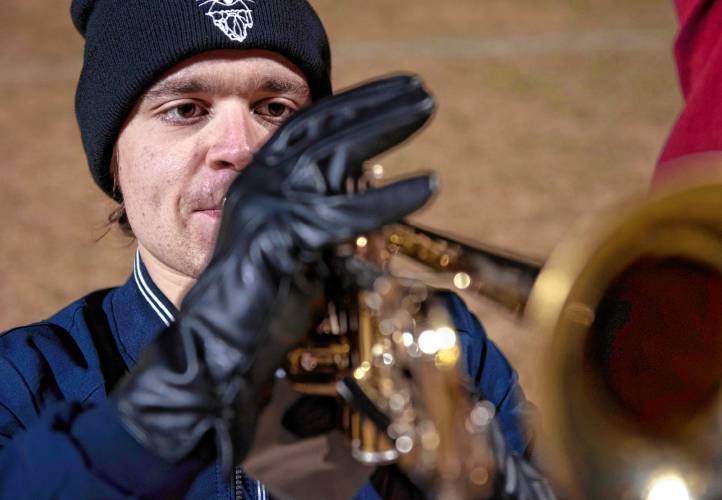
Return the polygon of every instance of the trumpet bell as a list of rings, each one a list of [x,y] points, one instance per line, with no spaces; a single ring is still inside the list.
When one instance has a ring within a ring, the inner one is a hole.
[[[554,457],[549,469],[566,489],[580,498],[651,498],[661,482],[675,477],[680,490],[695,498],[719,498],[722,494],[717,478],[720,468],[720,388],[722,373],[722,183],[709,183],[676,190],[607,214],[600,220],[582,222],[554,251],[535,284],[527,308],[527,319],[536,331],[551,341],[539,375],[546,385],[542,406],[546,431],[545,454]]]

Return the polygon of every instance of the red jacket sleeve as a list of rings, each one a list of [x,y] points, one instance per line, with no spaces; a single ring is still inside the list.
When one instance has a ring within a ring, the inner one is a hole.
[[[669,161],[694,153],[722,150],[722,3],[711,0],[674,0],[680,24],[680,28],[675,41],[674,52],[682,94],[684,98],[684,106],[676,121],[662,150],[655,175],[655,182],[674,173],[681,163]]]

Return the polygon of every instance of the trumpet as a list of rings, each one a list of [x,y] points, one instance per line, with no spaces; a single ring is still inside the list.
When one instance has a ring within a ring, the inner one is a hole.
[[[329,301],[327,318],[306,343],[289,353],[286,370],[294,389],[307,394],[341,394],[360,403],[362,410],[344,408],[344,426],[350,434],[354,456],[363,462],[376,464],[397,461],[411,474],[431,482],[442,497],[482,497],[489,494],[495,467],[484,436],[494,409],[468,398],[457,367],[459,354],[452,327],[427,286],[388,276],[388,262],[401,254],[451,278],[452,288],[487,296],[522,318],[532,331],[549,339],[550,348],[538,374],[546,389],[540,403],[548,439],[542,442],[545,471],[572,498],[654,498],[661,490],[679,492],[675,498],[718,498],[722,496],[719,397],[722,369],[722,184],[717,181],[689,185],[581,221],[555,250],[545,264],[471,244],[407,223],[388,226],[339,250],[354,265],[361,282]],[[370,259],[382,271],[365,269],[356,258]]]

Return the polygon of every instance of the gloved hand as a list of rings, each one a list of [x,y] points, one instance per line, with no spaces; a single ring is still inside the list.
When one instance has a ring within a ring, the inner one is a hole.
[[[184,299],[177,321],[152,342],[133,371],[121,383],[111,395],[124,425],[138,441],[168,461],[178,461],[193,451],[211,430],[215,435],[216,451],[228,469],[245,455],[252,441],[263,392],[288,349],[298,342],[311,325],[311,306],[318,297],[324,270],[322,250],[405,216],[423,205],[434,191],[434,179],[424,175],[358,194],[343,194],[345,179],[359,175],[364,161],[396,145],[422,126],[433,110],[433,100],[414,77],[398,76],[373,82],[325,100],[291,118],[255,156],[250,165],[237,177],[228,192],[216,247],[210,263]]]

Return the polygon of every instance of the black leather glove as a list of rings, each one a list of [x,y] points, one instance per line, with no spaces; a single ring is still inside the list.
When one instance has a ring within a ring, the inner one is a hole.
[[[214,255],[206,269],[184,299],[177,321],[151,344],[136,367],[111,395],[126,428],[145,446],[171,462],[179,460],[191,453],[211,430],[215,434],[216,450],[228,470],[244,456],[252,441],[263,392],[288,349],[298,342],[311,325],[311,305],[319,297],[320,281],[325,271],[320,251],[398,219],[422,206],[431,196],[435,183],[429,176],[420,176],[357,194],[342,194],[346,178],[358,176],[364,161],[396,145],[418,129],[430,117],[434,102],[415,77],[397,76],[374,82],[324,100],[291,118],[258,153],[229,189]]]

